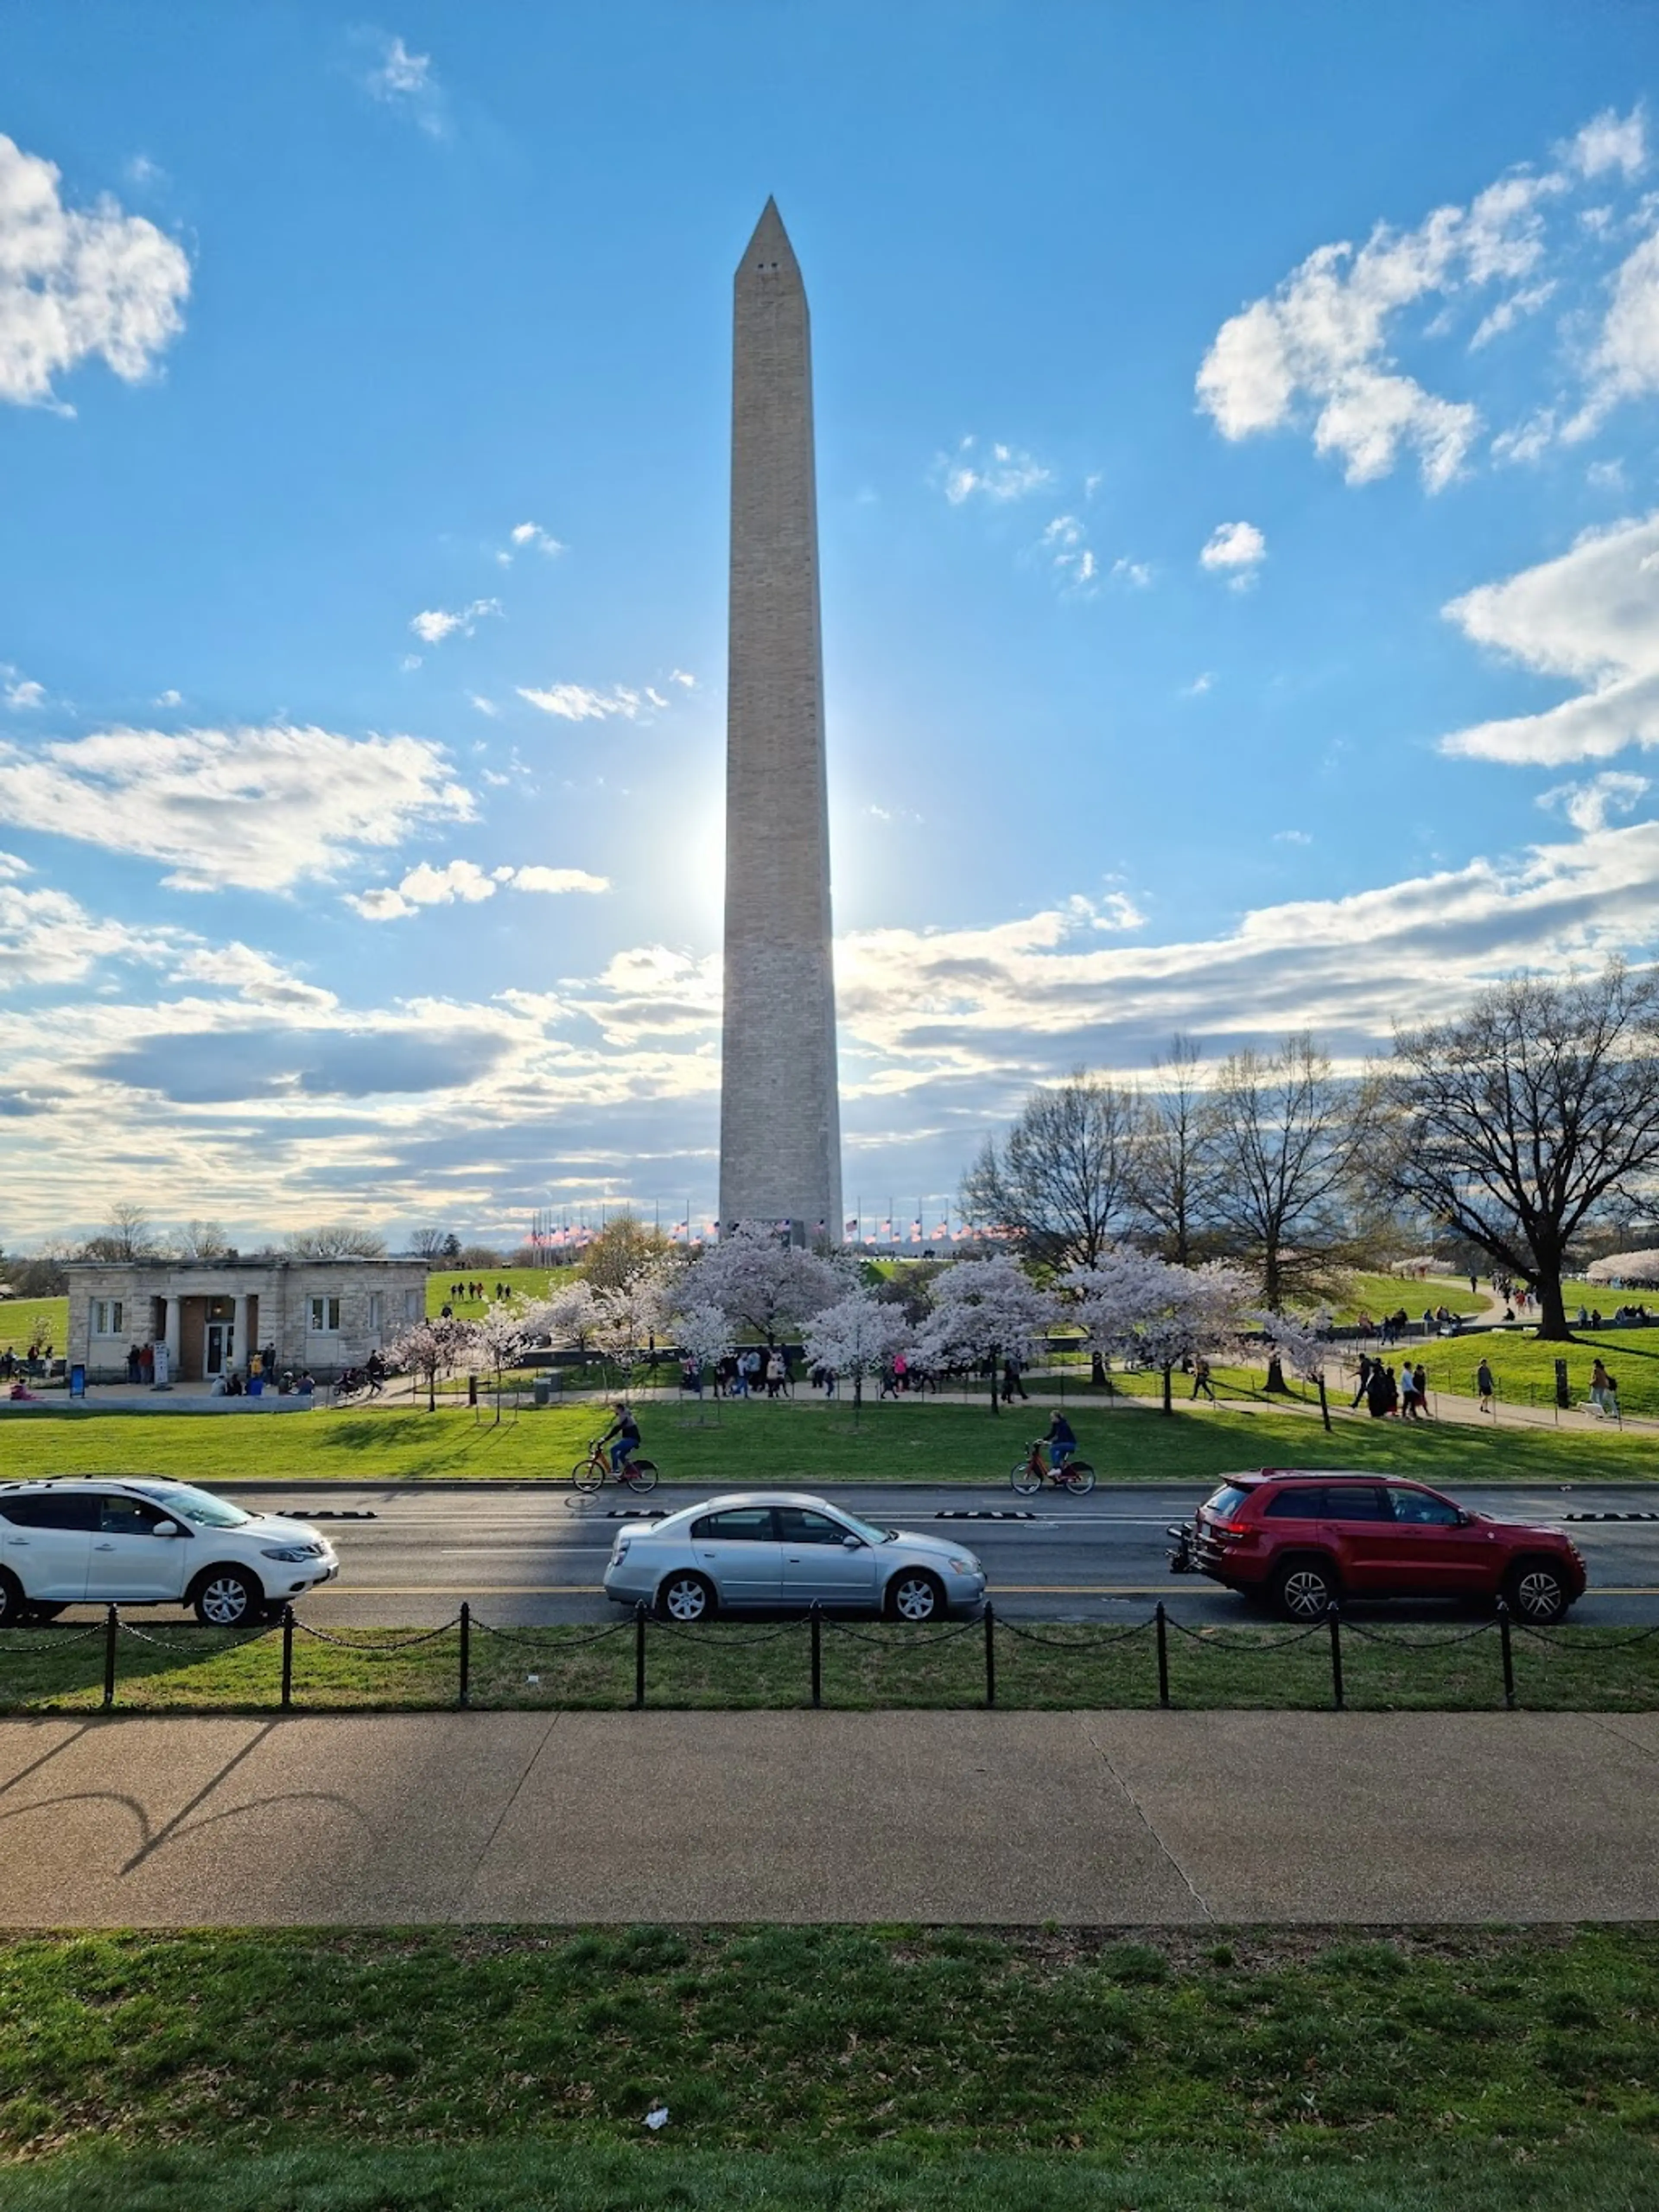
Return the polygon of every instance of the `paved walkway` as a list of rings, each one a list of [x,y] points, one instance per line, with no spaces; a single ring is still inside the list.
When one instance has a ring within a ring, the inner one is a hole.
[[[1659,1717],[1207,1713],[760,1713],[16,1721],[0,1724],[0,1926],[752,1920],[1017,1923],[1391,1923],[1659,1918]]]

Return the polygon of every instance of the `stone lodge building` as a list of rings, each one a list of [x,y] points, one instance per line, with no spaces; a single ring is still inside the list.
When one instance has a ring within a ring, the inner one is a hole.
[[[77,1261],[70,1264],[68,1359],[85,1364],[89,1382],[125,1381],[131,1350],[165,1343],[173,1379],[202,1381],[237,1370],[246,1372],[252,1354],[273,1350],[275,1370],[309,1370],[323,1382],[388,1345],[425,1313],[427,1262],[417,1258],[317,1260],[267,1255],[205,1261]]]

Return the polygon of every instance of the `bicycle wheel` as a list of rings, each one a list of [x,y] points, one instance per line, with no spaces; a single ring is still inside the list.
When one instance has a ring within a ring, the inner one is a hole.
[[[623,1480],[630,1489],[641,1492],[648,1492],[655,1488],[659,1477],[656,1466],[647,1460],[637,1460],[629,1462],[623,1471]]]
[[[1096,1472],[1092,1466],[1079,1461],[1067,1462],[1063,1477],[1066,1489],[1074,1496],[1085,1496],[1092,1492],[1096,1483]]]
[[[578,1490],[589,1492],[597,1492],[604,1484],[605,1471],[603,1461],[595,1454],[578,1462],[573,1468],[571,1477],[574,1485]]]
[[[1010,1472],[1010,1480],[1012,1489],[1018,1494],[1028,1497],[1042,1489],[1043,1479],[1042,1473],[1033,1468],[1030,1461],[1018,1463]]]

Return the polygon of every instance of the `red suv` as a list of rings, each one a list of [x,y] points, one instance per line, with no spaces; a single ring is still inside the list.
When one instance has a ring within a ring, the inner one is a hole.
[[[1504,1598],[1518,1618],[1537,1626],[1559,1620],[1584,1590],[1587,1578],[1583,1556],[1562,1531],[1498,1520],[1468,1510],[1418,1482],[1344,1472],[1294,1473],[1267,1469],[1227,1477],[1190,1524],[1170,1528],[1178,1546],[1169,1556],[1172,1572],[1198,1571],[1249,1596],[1269,1599],[1291,1620],[1315,1620],[1344,1597],[1416,1596]]]

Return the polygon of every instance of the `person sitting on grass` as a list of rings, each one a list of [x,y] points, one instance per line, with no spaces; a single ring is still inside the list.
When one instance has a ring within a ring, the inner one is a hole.
[[[623,1401],[616,1401],[613,1408],[616,1418],[600,1441],[601,1448],[611,1443],[610,1464],[612,1475],[620,1475],[629,1456],[639,1449],[641,1441],[640,1430],[631,1409]]]
[[[1052,1412],[1049,1425],[1045,1437],[1051,1471],[1057,1475],[1060,1473],[1066,1463],[1079,1449],[1078,1441],[1064,1412],[1057,1407]]]

